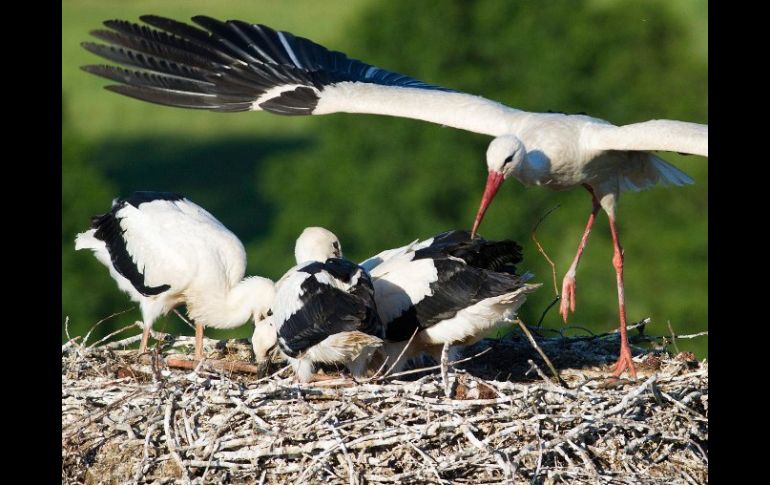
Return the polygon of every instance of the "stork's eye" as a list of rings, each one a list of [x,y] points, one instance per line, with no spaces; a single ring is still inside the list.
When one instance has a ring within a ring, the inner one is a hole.
[[[508,157],[504,159],[504,164],[506,164],[512,161],[513,157],[513,155],[509,155]]]
[[[273,315],[273,314],[272,310],[268,310],[267,315],[268,317]]]
[[[339,250],[340,248],[339,249],[339,244],[336,240],[334,243],[333,241],[333,245],[334,249]]]

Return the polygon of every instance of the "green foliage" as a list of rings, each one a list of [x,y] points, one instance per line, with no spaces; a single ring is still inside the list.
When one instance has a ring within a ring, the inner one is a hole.
[[[413,120],[342,114],[302,119],[251,113],[228,115],[163,108],[100,91],[104,83],[82,73],[62,73],[78,97],[76,122],[94,143],[88,150],[71,133],[64,133],[63,313],[88,324],[131,305],[92,256],[73,252],[73,234],[86,228],[90,216],[107,210],[111,198],[141,189],[180,191],[210,210],[243,240],[249,255],[249,273],[277,278],[292,265],[294,239],[306,225],[323,225],[340,235],[346,256],[358,261],[379,251],[452,228],[470,227],[486,177],[484,154],[490,138]],[[434,83],[487,97],[518,108],[537,111],[585,112],[619,124],[660,117],[707,123],[707,68],[701,47],[693,48],[692,25],[664,2],[446,0],[440,3],[393,0],[367,3],[340,28],[319,37],[309,24],[304,30],[290,21],[277,25],[363,60]],[[663,156],[692,176],[697,185],[624,195],[619,208],[621,239],[626,250],[626,296],[630,320],[652,316],[656,332],[664,332],[667,319],[678,333],[708,328],[707,163],[700,157]],[[590,199],[582,188],[562,193],[523,187],[512,179],[501,189],[480,230],[486,238],[514,238],[526,248],[523,269],[532,270],[544,287],[521,308],[524,320],[534,324],[553,297],[551,271],[529,238],[532,225],[553,205],[562,205],[543,222],[537,236],[557,265],[559,282],[571,260],[590,209]],[[616,327],[617,311],[611,242],[605,215],[596,224],[578,274],[577,312],[569,322],[597,331],[610,331]],[[202,6],[191,11],[272,24],[271,18],[242,12],[212,12]],[[212,336],[248,336],[252,330],[246,326],[231,332],[208,332]],[[88,13],[95,19],[126,16],[115,9]],[[543,325],[559,329],[563,326],[554,308]],[[703,341],[679,344],[706,356]],[[139,316],[136,312],[113,323],[123,325]],[[70,68],[91,58],[64,63]]]
[[[87,229],[90,217],[109,208],[111,199],[116,195],[114,189],[92,161],[89,148],[70,129],[66,121],[62,133],[62,315],[70,317],[70,332],[72,336],[81,334],[97,321],[96,315],[104,316],[128,307],[126,300],[117,294],[105,268],[95,260],[89,251],[74,251],[74,239],[76,234]],[[62,326],[62,338],[65,338],[64,326]],[[65,120],[67,116],[65,104]]]

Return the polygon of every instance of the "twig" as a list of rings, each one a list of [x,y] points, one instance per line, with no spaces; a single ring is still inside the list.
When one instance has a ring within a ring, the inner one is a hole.
[[[589,470],[590,470],[593,477],[597,477],[599,474],[597,469],[593,461],[589,456],[587,452],[571,440],[567,440],[567,442],[578,455]]]
[[[101,344],[82,354],[62,355],[62,483],[109,482],[159,483],[170,480],[198,483],[302,483],[308,481],[395,483],[603,483],[613,481],[669,483],[708,482],[708,458],[704,444],[708,439],[708,362],[698,361],[694,370],[663,350],[655,353],[661,364],[656,374],[643,382],[624,387],[603,388],[595,382],[607,376],[596,368],[617,350],[611,336],[563,336],[536,337],[537,345],[552,358],[567,351],[571,367],[558,370],[573,390],[560,387],[532,361],[533,380],[522,379],[531,342],[525,339],[483,340],[473,346],[462,374],[447,377],[462,379],[464,393],[447,400],[440,372],[417,368],[420,377],[400,377],[401,373],[346,386],[295,385],[283,367],[267,377],[207,371],[204,359],[199,374],[167,367],[163,360],[179,358],[165,343],[152,353],[157,378],[115,378],[116,368],[129,367],[137,375],[152,376],[152,366],[134,362],[135,351],[108,350]],[[511,381],[496,376],[512,373]]]
[[[333,424],[329,423],[328,425],[337,439],[348,467],[348,476],[350,485],[355,485],[357,482],[355,478],[355,468],[351,459],[344,441],[341,436],[339,431]]]
[[[83,339],[82,346],[85,347],[90,336],[93,331],[102,323],[112,318],[128,312],[134,309],[133,305],[125,310],[124,310],[110,315],[96,322],[89,330]]]
[[[73,340],[69,332],[69,316],[67,316],[66,315],[64,324],[65,328],[65,334],[67,338],[68,342],[68,343]]]
[[[399,377],[438,369],[442,368],[440,364],[438,365],[413,369],[412,370],[404,371],[388,376],[389,378],[395,377]],[[478,357],[485,354],[491,350],[489,347],[470,357],[465,358],[455,361],[450,362],[451,365],[455,365],[461,363],[469,361]]]
[[[628,332],[629,331],[640,327],[644,327],[650,323],[652,318],[647,317],[626,327]],[[613,336],[619,334],[620,329],[615,329],[615,330],[601,334],[595,336],[600,338],[609,336]]]
[[[555,264],[547,254],[538,240],[536,235],[539,225],[544,221],[547,216],[560,207],[560,204],[558,204],[550,209],[540,217],[531,230],[531,237],[535,243],[538,250],[543,256],[549,264],[551,266],[552,272],[553,283],[556,297],[559,298],[559,292],[557,282],[557,273]]]
[[[158,420],[150,425],[148,425],[144,440],[144,446],[143,450],[142,459],[138,464],[134,476],[134,481],[138,483],[141,479],[144,474],[144,469],[145,465],[149,459],[149,447],[150,439],[151,435],[155,428],[161,424]]]
[[[545,317],[549,311],[560,299],[560,295],[557,294],[550,304],[545,308],[540,317],[537,324],[537,327],[540,328]]]
[[[517,318],[515,320],[519,326],[525,334],[529,340],[531,344],[539,354],[549,368],[553,374],[558,383],[563,387],[567,388],[568,387],[561,377],[556,369],[550,360],[537,343],[532,335],[526,326],[521,319]]]
[[[552,383],[551,379],[541,370],[533,360],[529,359],[527,361],[530,366],[530,370],[534,370],[538,375],[541,379],[547,383]]]
[[[704,332],[699,332],[694,334],[682,335],[676,335],[675,339],[691,339],[703,336],[708,336],[709,332],[707,331],[702,331]]]
[[[440,363],[440,371],[443,385],[444,389],[444,393],[445,397],[450,398],[451,396],[451,388],[448,375],[448,369],[449,351],[450,345],[447,343],[445,343],[442,348]]]
[[[173,310],[176,315],[185,323],[192,329],[195,330],[195,325],[194,325],[187,319],[175,308]]]
[[[164,417],[164,422],[163,422],[165,438],[168,450],[174,460],[180,469],[184,483],[190,484],[190,478],[187,470],[181,458],[176,450],[177,448],[175,440],[172,435],[170,423],[174,402],[172,399],[166,406]]]
[[[407,343],[403,348],[396,359],[390,366],[386,372],[382,375],[382,379],[388,376],[398,363],[412,343],[419,329],[418,326],[413,332]],[[377,376],[381,370],[387,362],[387,359],[386,359],[376,373],[370,378],[367,381],[375,380],[375,378],[379,379]]]
[[[88,346],[89,349],[93,348],[104,342],[108,340],[114,336],[130,328],[134,327],[134,324],[132,323],[112,332],[99,340]]]
[[[671,325],[670,320],[667,320],[667,325],[671,335],[672,339],[672,343],[677,354],[680,352],[680,351],[676,343],[676,336]]]
[[[231,373],[236,372],[255,374],[259,374],[261,371],[260,367],[237,361],[228,361],[208,359],[202,359],[201,361],[172,358],[167,358],[166,363],[169,367],[174,368],[189,369],[197,372],[202,368],[209,370],[223,371]]]
[[[81,338],[81,336],[77,336],[74,338],[70,339],[64,344],[63,344],[61,348],[62,352],[63,352],[69,348],[69,347],[77,345],[77,341]]]

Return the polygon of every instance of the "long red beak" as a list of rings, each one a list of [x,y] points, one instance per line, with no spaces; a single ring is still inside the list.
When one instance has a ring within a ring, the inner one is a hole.
[[[471,237],[474,237],[488,207],[504,180],[504,175],[500,172],[490,171],[488,177],[485,189],[474,223],[472,230]]]

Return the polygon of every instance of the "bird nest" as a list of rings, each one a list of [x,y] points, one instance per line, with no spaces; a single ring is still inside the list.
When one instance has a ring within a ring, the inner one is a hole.
[[[168,362],[185,360],[192,338],[155,334],[160,341],[149,355],[138,357],[135,350],[120,350],[134,338],[88,346],[77,338],[62,346],[62,483],[397,483],[707,483],[708,458],[708,366],[686,353],[671,355],[663,346],[635,350],[638,380],[608,379],[608,365],[617,357],[618,334],[571,336],[537,334],[533,337],[564,380],[553,381],[546,365],[525,335],[515,332],[499,340],[484,340],[464,350],[466,356],[449,371],[445,382],[437,369],[406,371],[390,376],[385,368],[371,378],[355,383],[349,378],[298,385],[285,364],[224,366],[221,362],[248,360],[251,352],[248,341],[206,341],[208,356],[220,359],[219,367],[191,364],[192,369],[170,368]],[[660,343],[660,338],[636,334],[631,341]]]

